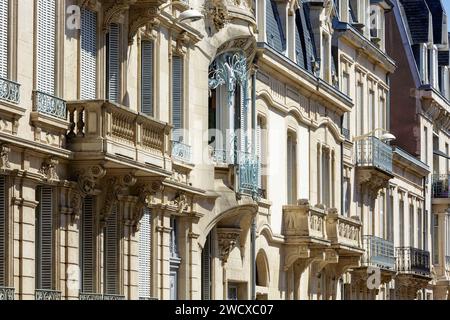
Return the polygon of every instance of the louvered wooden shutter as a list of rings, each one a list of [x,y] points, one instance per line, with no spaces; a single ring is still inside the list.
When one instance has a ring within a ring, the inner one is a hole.
[[[211,236],[209,235],[205,243],[202,253],[202,267],[201,265],[202,271],[202,299],[205,300],[210,300],[211,298]]]
[[[97,62],[97,13],[84,8],[82,9],[81,24],[81,60],[80,64],[81,72],[81,99],[96,99],[96,84]]]
[[[115,204],[109,217],[108,216],[107,224],[105,228],[105,248],[104,252],[105,258],[105,294],[118,294],[118,229],[118,211],[117,204]]]
[[[55,77],[56,57],[55,53],[56,43],[56,0],[38,0],[37,29],[37,89],[47,94],[54,95],[55,93]]]
[[[108,75],[107,77],[108,99],[114,102],[119,103],[120,97],[120,47],[120,26],[117,24],[111,24],[107,39],[108,54],[107,61],[107,71]]]
[[[140,223],[139,240],[139,298],[147,298],[151,297],[152,291],[151,292],[152,274],[151,252],[152,244],[152,240],[151,233],[152,235],[151,214],[150,209],[144,208],[144,213]]]
[[[183,58],[179,56],[173,56],[172,69],[172,122],[174,130],[174,136],[173,138],[176,142],[182,136],[181,131],[183,127],[183,71]]]
[[[95,255],[94,250],[94,206],[95,204],[93,196],[86,196],[83,203],[82,224],[82,241],[81,239],[82,247],[82,259],[81,263],[82,273],[82,291],[85,293],[95,293],[94,278],[94,259]]]
[[[141,83],[141,112],[147,115],[153,116],[153,75],[154,77],[153,68],[153,41],[142,41],[141,64],[142,68],[141,72],[142,76]]]
[[[8,56],[9,52],[8,47],[8,33],[9,25],[8,27],[9,21],[9,0],[0,0],[0,17],[2,17],[0,20],[0,78],[4,79],[8,78]]]
[[[272,0],[266,0],[266,32],[267,40],[268,44],[279,52],[283,52],[285,49],[285,41],[284,34],[280,18],[278,12],[278,10],[276,2]]]
[[[38,220],[37,231],[38,229],[37,242],[38,247],[37,254],[38,268],[37,272],[38,278],[38,284],[37,282],[38,289],[45,289],[49,290],[53,289],[52,273],[53,259],[53,191],[51,187],[44,186],[38,188],[38,199],[39,203],[38,210]]]
[[[7,256],[6,251],[6,230],[7,226],[6,213],[6,181],[5,176],[0,176],[0,286],[6,286],[6,258]]]

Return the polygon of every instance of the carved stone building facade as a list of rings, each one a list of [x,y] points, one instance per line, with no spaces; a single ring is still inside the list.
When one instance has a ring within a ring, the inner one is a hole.
[[[390,299],[433,298],[433,294],[445,296],[445,282],[430,271],[431,230],[430,167],[399,147],[389,144],[392,84],[388,79],[402,66],[387,56],[385,17],[397,10],[395,1],[352,1],[196,0],[167,2],[163,0],[0,0],[0,73],[0,299]],[[80,28],[69,27],[77,15],[80,7]],[[375,286],[369,285],[372,274],[381,276]],[[375,10],[375,27],[371,25],[369,8]]]

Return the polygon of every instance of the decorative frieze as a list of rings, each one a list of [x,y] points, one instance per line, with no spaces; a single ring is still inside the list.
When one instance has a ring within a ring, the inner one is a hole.
[[[44,160],[39,171],[39,173],[43,175],[45,180],[50,181],[55,181],[59,180],[59,178],[57,172],[57,167],[59,163],[58,159],[54,157],[50,157],[50,158]]]

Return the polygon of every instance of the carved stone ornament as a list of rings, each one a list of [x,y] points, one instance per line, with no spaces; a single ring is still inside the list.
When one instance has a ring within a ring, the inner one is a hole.
[[[79,219],[82,213],[82,202],[83,202],[81,193],[75,190],[71,192],[70,202],[70,206],[72,210],[72,214],[71,219],[72,219],[72,223],[79,221]]]
[[[128,39],[129,45],[133,44],[134,38],[140,29],[145,26],[144,34],[149,38],[153,38],[151,35],[151,31],[156,28],[160,25],[160,20],[157,18],[158,14],[158,10],[156,6],[155,7],[145,8],[140,8],[130,11],[130,21],[133,21],[130,25],[128,35]]]
[[[173,203],[177,208],[177,212],[180,214],[188,210],[189,208],[189,201],[187,195],[184,193],[177,193],[174,199],[173,198]]]
[[[50,157],[43,162],[39,171],[40,174],[44,175],[44,178],[48,181],[54,181],[59,179],[58,177],[56,168],[59,163],[58,159],[54,157]]]
[[[95,165],[85,169],[78,171],[78,184],[80,189],[83,194],[88,195],[93,195],[97,187],[98,182],[106,175],[106,170],[100,165]]]
[[[103,27],[104,31],[108,30],[111,23],[122,23],[124,18],[124,14],[130,7],[130,0],[116,0],[111,6],[104,11],[104,17],[103,21],[104,21]]]
[[[138,197],[138,201],[135,207],[132,221],[131,222],[134,228],[135,232],[139,231],[140,225],[140,220],[142,219],[144,208],[152,206],[155,202],[155,197],[157,193],[161,188],[161,185],[155,182],[150,185],[146,184],[138,186],[136,190]]]
[[[10,150],[9,146],[5,144],[1,144],[0,147],[0,168],[3,170],[9,169],[11,166],[10,167],[9,156]]]
[[[204,7],[204,14],[207,19],[213,24],[216,31],[220,30],[231,20],[226,4],[226,0],[206,0]]]
[[[228,260],[230,252],[237,246],[240,236],[242,230],[235,228],[218,228],[217,230],[219,250],[220,252],[220,257],[222,264],[226,264]]]

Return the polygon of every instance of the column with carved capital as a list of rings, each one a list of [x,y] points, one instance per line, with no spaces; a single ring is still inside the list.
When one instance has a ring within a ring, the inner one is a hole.
[[[139,265],[138,258],[138,237],[136,231],[135,221],[133,220],[135,212],[134,211],[138,200],[137,197],[131,196],[120,196],[120,200],[123,205],[123,258],[124,288],[124,294],[127,300],[136,300],[139,298],[138,293],[138,269]]]
[[[158,241],[157,245],[156,266],[157,284],[157,288],[158,298],[161,300],[170,300],[170,235],[171,231],[170,224],[170,215],[165,209],[161,208],[155,208],[154,210],[156,218],[155,221],[157,225],[156,230],[158,235],[157,237]]]

